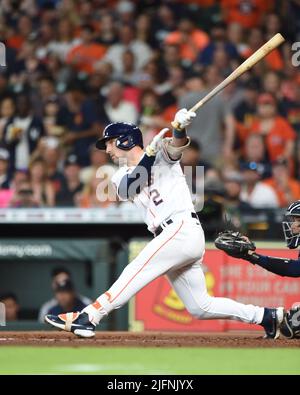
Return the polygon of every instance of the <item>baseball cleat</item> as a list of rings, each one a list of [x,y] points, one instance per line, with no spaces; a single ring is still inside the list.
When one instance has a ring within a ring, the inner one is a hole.
[[[261,324],[266,332],[264,338],[267,339],[276,339],[279,337],[280,333],[280,324],[281,324],[283,320],[285,315],[285,311],[283,307],[278,307],[280,308],[265,308],[265,310],[263,320]]]
[[[53,315],[46,315],[44,321],[55,327],[65,331],[72,332],[76,335],[82,337],[87,338],[95,336],[95,325],[91,322],[89,320],[88,314],[84,312],[83,313],[77,312],[68,313],[57,315],[59,316]]]

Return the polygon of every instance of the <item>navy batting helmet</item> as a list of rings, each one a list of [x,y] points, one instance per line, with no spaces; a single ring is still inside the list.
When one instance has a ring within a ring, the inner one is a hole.
[[[116,146],[123,150],[129,150],[136,146],[143,148],[143,141],[142,134],[139,128],[135,125],[130,123],[120,122],[115,122],[110,124],[104,129],[103,133],[103,137],[99,139],[96,143],[96,147],[101,150],[106,150],[105,142],[111,139],[116,139]]]
[[[285,217],[282,223],[285,239],[287,243],[288,248],[292,249],[297,248],[300,244],[300,232],[296,232],[292,230],[292,225],[295,221],[294,217],[298,217],[300,221],[300,200],[298,200],[291,204],[288,208],[285,214]]]

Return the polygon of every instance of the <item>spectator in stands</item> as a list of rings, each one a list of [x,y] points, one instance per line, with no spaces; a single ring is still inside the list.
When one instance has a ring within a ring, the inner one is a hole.
[[[33,115],[29,97],[22,93],[17,99],[17,114],[10,118],[4,129],[4,141],[7,145],[10,152],[10,160],[11,170],[18,168],[28,168],[30,159],[30,156],[37,147],[38,141],[44,134],[44,126],[42,120]]]
[[[66,60],[67,55],[72,49],[80,44],[82,40],[80,38],[74,37],[74,26],[72,21],[68,18],[61,18],[58,23],[57,31],[57,35],[55,39],[50,42],[48,46],[48,51],[49,51],[56,56],[63,62]]]
[[[46,161],[42,157],[38,157],[31,161],[29,169],[30,177],[34,200],[41,206],[55,207],[55,189],[53,184],[50,180],[47,173]]]
[[[135,70],[137,71],[142,69],[145,65],[150,60],[152,55],[152,51],[150,47],[145,43],[135,38],[135,33],[133,27],[128,24],[124,24],[119,27],[119,38],[117,43],[110,46],[103,60],[103,61],[111,64],[114,72],[120,73],[124,72],[123,67],[122,57],[124,52],[129,50],[133,53],[135,62]]]
[[[243,222],[242,215],[248,212],[251,208],[250,204],[244,201],[242,201],[240,197],[241,195],[243,179],[241,174],[237,171],[235,171],[226,174],[224,178],[225,197],[224,204],[224,213],[226,218],[230,218],[231,224],[237,229],[242,230],[244,226]]]
[[[255,133],[260,134],[264,138],[266,146],[268,157],[270,161],[274,161],[278,159],[285,159],[291,162],[291,167],[294,161],[292,160],[295,146],[296,133],[285,119],[277,114],[276,103],[275,97],[268,93],[264,93],[259,96],[257,103],[257,110],[258,118],[254,120],[251,126],[250,133]]]
[[[81,31],[81,35],[82,43],[72,48],[67,54],[66,58],[66,62],[69,64],[78,72],[90,74],[94,71],[94,65],[105,55],[106,49],[104,46],[98,43],[94,42],[94,29],[91,25],[87,24],[82,27]]]
[[[32,104],[34,108],[35,115],[38,116],[42,117],[44,114],[44,110],[45,106],[48,101],[56,96],[55,82],[51,75],[44,75],[40,77],[40,78],[37,82],[36,86],[36,90],[32,96]]]
[[[32,156],[32,160],[41,157],[45,162],[45,167],[46,165],[48,179],[53,183],[54,188],[56,192],[60,190],[64,179],[64,177],[61,171],[63,167],[62,158],[63,152],[61,148],[59,140],[55,137],[43,137],[40,141],[37,149]]]
[[[119,19],[120,24],[122,24],[131,23],[135,18],[135,4],[132,2],[128,0],[120,0],[116,5],[115,10]]]
[[[261,176],[261,179],[265,179],[270,177],[272,173],[272,167],[270,162],[266,158],[266,149],[263,136],[256,134],[250,134],[246,140],[245,143],[244,155],[240,158],[240,164],[253,162],[257,164],[258,169]]]
[[[136,38],[141,42],[143,42],[150,46],[152,49],[156,49],[158,47],[158,43],[155,37],[153,27],[153,21],[149,14],[145,13],[142,13],[137,17],[136,22]]]
[[[13,115],[15,111],[15,106],[14,101],[12,97],[6,97],[2,99],[0,106],[0,141],[2,140],[3,136],[4,128],[6,125],[8,121]]]
[[[9,189],[10,182],[9,171],[8,173],[9,167],[9,151],[4,147],[0,147],[0,190],[7,189]]]
[[[238,59],[239,55],[237,49],[234,44],[228,41],[226,35],[226,25],[223,23],[219,23],[214,25],[210,33],[211,37],[211,41],[200,53],[197,60],[201,65],[206,66],[211,65],[214,59],[214,55],[217,50],[222,49],[229,58],[230,59]]]
[[[262,21],[262,26],[265,28],[266,32],[265,31],[266,38],[267,40],[271,39],[274,35],[283,30],[282,29],[280,18],[278,14],[274,12],[273,12],[268,13],[263,15],[264,19],[263,23]]]
[[[183,153],[182,157],[180,162],[183,167],[186,166],[191,166],[195,168],[196,168],[196,166],[204,167],[204,171],[206,172],[212,168],[212,167],[209,163],[202,159],[203,151],[201,145],[195,140],[190,140],[190,144]]]
[[[65,127],[59,123],[63,123],[63,121],[59,119],[60,105],[57,96],[53,96],[48,99],[44,105],[43,114],[43,120],[45,128],[45,134],[48,136],[54,136],[58,138],[62,139],[66,131]]]
[[[227,36],[228,42],[232,44],[236,49],[240,57],[244,58],[244,53],[247,48],[246,40],[245,39],[244,32],[243,28],[240,23],[236,22],[233,22],[227,25]]]
[[[34,199],[34,195],[32,187],[30,181],[20,181],[14,191],[14,193],[10,202],[10,207],[13,208],[35,208],[39,207],[39,206],[38,202]]]
[[[300,182],[294,178],[290,176],[289,171],[288,162],[285,160],[280,160],[280,159],[272,163],[272,170],[273,176],[265,181],[266,185],[268,185],[272,187],[276,193],[279,203],[280,207],[287,207],[293,202],[300,199]]]
[[[51,287],[54,294],[58,288],[69,288],[73,288],[74,292],[74,287],[71,274],[69,270],[64,267],[55,267],[51,274]],[[38,319],[40,322],[44,322],[45,314],[48,314],[53,308],[57,309],[58,301],[56,297],[55,297],[50,300],[44,303],[41,307],[39,312]],[[84,305],[85,306],[91,302],[90,299],[77,293],[76,298],[78,302],[78,306]],[[66,299],[63,295],[62,298]]]
[[[194,200],[194,205],[197,205],[201,200],[202,196],[204,192],[204,185],[205,179],[210,178],[210,174],[213,170],[210,164],[202,159],[202,150],[200,145],[196,140],[191,140],[189,147],[187,147],[182,156],[180,163],[187,180],[190,190]]]
[[[4,304],[5,308],[5,318],[6,322],[10,322],[17,321],[20,309],[20,305],[19,305],[17,297],[14,293],[10,292],[0,295],[0,302]]]
[[[200,29],[196,27],[193,21],[190,17],[182,17],[179,21],[178,26],[178,30],[170,33],[166,36],[165,40],[165,44],[170,45],[174,44],[179,46],[180,55],[183,60],[188,64],[190,64],[196,60],[198,55],[208,44],[210,40],[209,36],[205,32]]]
[[[124,89],[123,85],[119,82],[111,82],[107,95],[107,100],[104,106],[106,114],[110,122],[126,122],[136,124],[138,115],[137,111],[134,105],[128,101],[124,100]]]
[[[29,173],[27,169],[17,169],[14,173],[12,178],[11,181],[11,186],[13,190],[18,190],[23,182],[29,182]]]
[[[74,285],[70,278],[65,280],[55,282],[54,287],[54,293],[56,301],[55,305],[47,311],[47,314],[59,314],[66,313],[70,311],[81,311],[87,305],[78,298],[76,294]]]
[[[133,85],[137,85],[140,79],[140,74],[137,73],[135,69],[135,60],[134,53],[130,50],[125,50],[122,55],[122,71],[116,71],[113,75],[114,80],[122,82],[124,84]]]
[[[111,12],[103,10],[102,16],[101,14],[100,17],[100,30],[97,35],[96,41],[105,46],[106,47],[108,47],[116,43],[117,39],[117,30],[115,24],[114,18]]]
[[[249,204],[253,208],[275,208],[279,207],[279,203],[275,192],[273,188],[267,185],[261,181],[261,176],[259,172],[259,168],[255,162],[251,162],[249,163],[243,163],[241,166],[243,181],[242,189],[240,195],[240,199],[245,202]]]
[[[220,94],[211,101],[206,104],[204,108],[198,110],[197,116],[189,128],[189,136],[201,144],[206,149],[203,152],[203,159],[209,161],[212,165],[220,164],[220,159],[225,158],[229,158],[233,156],[233,146],[235,133],[234,120],[231,110]],[[207,89],[202,89],[203,83],[200,78],[196,76],[191,77],[198,82],[198,90],[188,93],[180,98],[179,103],[179,108],[190,108],[208,93]],[[225,125],[224,132],[224,136],[223,133],[223,124]]]
[[[221,0],[220,4],[223,17],[227,24],[228,23],[236,22],[241,24],[245,28],[250,29],[259,25],[262,20],[263,16],[266,12],[270,11],[274,8],[273,0],[256,0],[255,2],[251,0]]]
[[[104,165],[99,168],[93,175],[90,180],[85,186],[82,192],[76,196],[76,202],[78,207],[85,208],[107,208],[113,204],[116,203],[117,199],[114,188],[111,181],[112,176],[115,174],[116,170],[113,166],[109,165]]]
[[[300,134],[300,84],[292,80],[285,80],[283,84],[287,84],[283,88],[283,92],[285,96],[281,103],[281,109],[286,119],[290,124],[296,131],[299,136]]]
[[[187,68],[180,55],[179,46],[180,45],[174,44],[164,44],[162,50],[162,55],[163,61],[167,70],[168,70],[172,67],[180,67],[186,69],[190,69],[188,68]]]
[[[80,172],[81,168],[79,163],[78,158],[75,154],[69,154],[65,162],[64,167],[64,174],[65,178],[62,184],[61,189],[57,192],[56,199],[56,205],[62,207],[75,207],[75,198],[78,193],[82,191],[83,187],[83,183],[80,180]]]
[[[90,145],[95,142],[96,136],[98,136],[102,125],[99,123],[96,102],[85,97],[82,85],[74,81],[69,87],[65,95],[66,102],[66,106],[60,109],[60,111],[58,124],[64,126],[68,132],[63,135],[63,143],[75,153],[81,166],[85,166],[89,165],[89,161],[88,150]]]
[[[253,119],[256,113],[257,100],[259,93],[258,94],[259,88],[259,84],[257,80],[253,79],[250,79],[244,83],[244,97],[242,101],[234,108],[234,116],[237,123],[237,128],[244,128],[252,124]]]
[[[10,179],[11,178],[8,171],[9,165],[9,154],[8,150],[4,147],[0,147],[0,206],[1,208],[5,208],[9,206],[10,201],[12,198],[14,192],[10,184],[11,184]]]
[[[160,43],[164,42],[169,33],[173,32],[177,27],[177,23],[174,10],[173,9],[170,5],[162,3],[158,8],[154,20],[154,31],[155,39]]]
[[[89,183],[92,178],[97,170],[101,167],[107,165],[112,166],[110,167],[115,168],[113,164],[109,165],[109,158],[105,151],[98,150],[95,146],[94,143],[89,149],[91,165],[80,170],[80,180],[85,184]]]

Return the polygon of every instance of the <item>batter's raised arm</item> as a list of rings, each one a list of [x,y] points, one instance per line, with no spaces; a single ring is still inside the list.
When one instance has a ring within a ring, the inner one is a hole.
[[[186,128],[191,123],[193,118],[196,117],[196,113],[185,109],[180,109],[175,115],[174,121],[172,123],[173,128],[173,132],[172,139],[166,139],[166,148],[169,155],[171,159],[176,161],[180,159],[182,153],[186,147],[190,144],[190,140],[187,135]]]

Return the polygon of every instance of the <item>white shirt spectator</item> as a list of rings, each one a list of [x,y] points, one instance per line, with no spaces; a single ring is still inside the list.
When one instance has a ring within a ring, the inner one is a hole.
[[[150,60],[152,55],[152,51],[148,45],[138,40],[134,40],[128,45],[126,45],[119,43],[112,45],[108,50],[104,58],[103,57],[103,62],[110,63],[113,67],[113,71],[116,73],[123,73],[123,54],[127,49],[133,52],[135,60],[135,68],[137,71],[142,69]]]
[[[107,115],[111,122],[124,122],[136,124],[138,119],[138,113],[134,105],[128,101],[122,100],[117,107],[112,107],[112,105],[111,104],[107,102],[104,107]]]
[[[48,52],[52,53],[58,57],[61,61],[65,61],[67,55],[70,50],[76,46],[78,46],[83,41],[78,38],[75,38],[74,40],[62,42],[60,41],[51,41],[48,45]]]
[[[16,148],[15,164],[16,168],[21,169],[27,169],[29,164],[30,157],[30,153],[29,144],[26,132],[32,120],[31,116],[24,118],[16,118],[13,126],[22,130],[22,132],[20,140]]]
[[[250,195],[246,189],[242,189],[240,196],[241,200],[246,202],[250,204],[254,208],[275,208],[279,207],[279,203],[275,192],[273,188],[261,182],[257,182]]]

